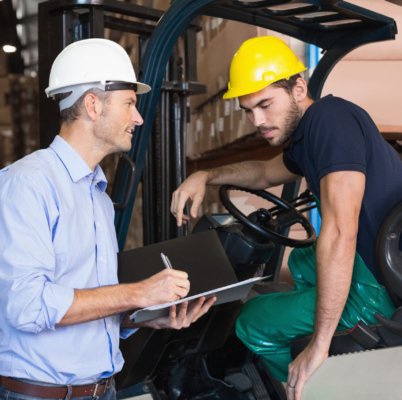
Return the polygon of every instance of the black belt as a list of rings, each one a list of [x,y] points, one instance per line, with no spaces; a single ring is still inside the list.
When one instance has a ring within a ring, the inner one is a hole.
[[[31,383],[24,382],[20,380],[8,377],[0,376],[0,386],[6,389],[16,393],[37,397],[48,398],[65,398],[69,392],[69,397],[80,397],[87,396],[98,397],[104,394],[111,385],[113,381],[113,377],[104,379],[97,383],[85,385],[47,386],[36,385]]]

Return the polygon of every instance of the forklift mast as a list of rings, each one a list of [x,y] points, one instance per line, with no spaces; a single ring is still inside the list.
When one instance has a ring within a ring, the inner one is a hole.
[[[140,65],[139,80],[150,85],[153,89],[150,93],[139,98],[138,109],[144,117],[144,124],[136,129],[132,148],[127,155],[130,162],[120,162],[116,170],[112,194],[113,201],[125,207],[117,208],[115,223],[120,250],[124,247],[140,182],[143,187],[143,225],[144,245],[186,234],[182,229],[178,229],[169,211],[171,193],[186,176],[186,125],[189,117],[187,103],[188,96],[202,92],[206,88],[197,82],[195,36],[198,29],[197,18],[202,15],[217,17],[254,25],[281,33],[319,47],[323,54],[309,81],[309,89],[313,98],[319,98],[327,76],[341,58],[354,49],[368,43],[394,39],[397,32],[396,24],[393,19],[347,2],[335,0],[231,0],[174,0],[166,12],[119,1],[107,0],[51,0],[39,4],[39,66],[41,147],[48,146],[58,131],[58,113],[55,105],[45,97],[44,92],[53,60],[63,48],[74,41],[95,37],[105,37],[105,28],[114,31],[135,33],[139,35]],[[285,186],[282,198],[293,199],[299,190],[298,183]],[[180,38],[184,44],[184,61],[177,47]]]

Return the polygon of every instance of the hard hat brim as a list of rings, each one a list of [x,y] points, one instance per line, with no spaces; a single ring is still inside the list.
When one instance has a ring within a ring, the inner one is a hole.
[[[151,91],[151,86],[148,85],[144,83],[140,82],[136,82],[137,87],[136,94],[143,94],[147,93]]]

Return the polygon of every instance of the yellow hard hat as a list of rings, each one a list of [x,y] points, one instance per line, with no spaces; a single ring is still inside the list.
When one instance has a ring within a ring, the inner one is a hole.
[[[294,75],[306,70],[306,68],[284,41],[278,38],[270,36],[262,36],[246,40],[240,47],[233,57],[230,68],[230,80],[228,84],[228,91],[224,94],[223,98],[228,99],[254,93],[273,83],[282,79],[287,79]]]

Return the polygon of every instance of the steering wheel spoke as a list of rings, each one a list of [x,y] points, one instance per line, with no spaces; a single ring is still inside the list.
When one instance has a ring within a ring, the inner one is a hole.
[[[306,217],[290,204],[284,200],[264,190],[254,190],[231,185],[223,185],[220,189],[220,198],[222,203],[232,216],[236,218],[246,229],[262,239],[270,240],[277,244],[293,247],[305,247],[311,245],[316,239],[315,231]],[[258,196],[274,204],[276,206],[270,209],[261,208],[246,216],[236,207],[230,199],[228,193],[232,190],[236,190],[243,191]],[[297,239],[291,238],[286,235],[287,231],[294,225],[299,223],[307,233],[307,239]]]

